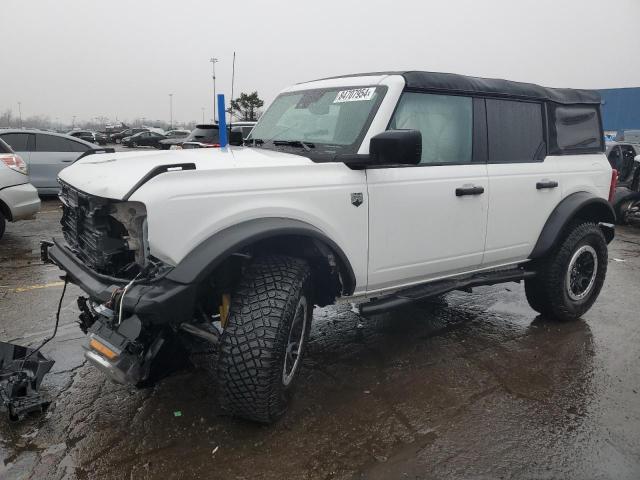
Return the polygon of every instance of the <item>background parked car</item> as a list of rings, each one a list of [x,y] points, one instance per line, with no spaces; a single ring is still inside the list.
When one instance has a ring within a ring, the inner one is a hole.
[[[197,125],[190,135],[181,142],[177,142],[171,143],[170,139],[161,142],[162,148],[167,145],[171,146],[173,144],[178,145],[185,149],[194,148],[204,148],[219,147],[219,126],[216,124],[204,124],[202,125]],[[256,122],[242,121],[244,122],[234,122],[232,126],[234,128],[241,128],[243,133],[243,138],[247,137],[253,128]]]
[[[131,136],[136,134],[142,132],[148,131],[150,129],[141,127],[139,128],[129,128],[118,133],[115,133],[110,136],[110,140],[115,143],[120,143],[123,138]]]
[[[79,138],[88,142],[101,145],[106,145],[109,139],[105,134],[88,130],[75,130],[67,133],[67,134],[74,137]]]
[[[58,173],[64,168],[80,158],[88,154],[114,152],[113,148],[101,147],[78,138],[66,135],[36,130],[8,129],[0,131],[0,138],[12,147],[13,151],[19,154],[29,167],[31,182],[37,189],[40,195],[56,195],[60,189],[57,180]]]
[[[630,180],[632,176],[634,168],[634,159],[638,152],[637,147],[628,143],[616,142],[607,142],[606,147],[606,155],[612,167],[618,171],[618,183],[622,184]]]
[[[37,191],[29,182],[27,165],[21,157],[14,152],[8,144],[0,139],[0,239],[3,236],[7,221],[12,222],[30,218],[39,211],[40,203]]]
[[[185,138],[192,132],[189,130],[175,129],[177,130],[170,130],[165,133],[165,137],[170,139],[173,138]]]
[[[149,146],[157,148],[161,148],[159,142],[167,138],[162,134],[150,131],[144,131],[131,136],[123,138],[121,143],[125,146],[134,148],[140,146]]]

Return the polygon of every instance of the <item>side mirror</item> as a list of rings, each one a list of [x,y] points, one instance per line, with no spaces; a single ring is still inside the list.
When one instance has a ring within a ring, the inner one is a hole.
[[[231,132],[230,130],[228,142],[230,145],[237,146],[242,146],[243,144],[244,139],[243,134],[242,127],[232,127]]]
[[[389,130],[373,136],[370,141],[369,155],[370,157],[369,165],[415,165],[420,163],[422,151],[422,141],[421,132],[417,130]]]

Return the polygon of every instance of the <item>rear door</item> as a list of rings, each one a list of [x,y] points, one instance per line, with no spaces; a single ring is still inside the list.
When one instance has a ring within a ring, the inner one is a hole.
[[[554,157],[546,158],[547,145],[545,138],[544,105],[540,103],[498,99],[486,99],[488,146],[489,207],[487,229],[487,235],[483,265],[488,266],[512,263],[526,259],[532,250],[544,225],[552,211],[561,199],[561,190]]]
[[[59,186],[57,179],[58,173],[64,168],[71,164],[86,151],[90,148],[84,144],[65,137],[40,133],[35,134],[35,148],[30,157],[30,167],[31,181],[40,193],[51,194],[57,193]]]
[[[374,168],[367,169],[369,204],[369,260],[368,289],[372,291],[422,282],[479,268],[482,261],[485,237],[489,193],[488,188],[486,158],[486,136],[483,131],[477,131],[475,119],[484,117],[484,110],[474,111],[477,101],[470,97],[413,92],[404,92],[390,124],[389,129],[416,129],[422,133],[422,159],[420,165]]]

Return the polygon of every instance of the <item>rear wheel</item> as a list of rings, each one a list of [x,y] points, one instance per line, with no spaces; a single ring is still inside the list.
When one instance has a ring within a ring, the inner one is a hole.
[[[131,142],[131,147],[133,148],[137,148],[138,145],[137,142]]]
[[[221,340],[218,362],[218,394],[221,407],[231,414],[251,420],[266,423],[273,422],[285,412],[301,368],[301,364],[312,319],[311,276],[309,265],[303,260],[281,255],[271,255],[258,259],[248,267],[233,296],[227,322]]]
[[[525,280],[525,290],[528,302],[533,309],[546,316],[560,320],[573,320],[578,318],[589,310],[599,295],[606,275],[608,254],[606,241],[599,227],[593,223],[578,223],[565,238],[540,265],[537,277]]]

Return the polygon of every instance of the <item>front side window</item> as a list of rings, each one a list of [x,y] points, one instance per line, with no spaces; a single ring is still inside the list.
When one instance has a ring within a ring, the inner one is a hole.
[[[543,160],[546,154],[546,145],[543,132],[542,105],[538,103],[510,100],[486,99],[489,158],[489,163],[523,163]]]
[[[409,92],[404,92],[389,125],[389,129],[410,129],[419,130],[422,135],[422,153],[421,164],[449,164],[468,163],[472,162],[473,128],[473,101],[471,97],[443,95]]]
[[[387,87],[377,87],[350,87],[317,89],[284,93],[278,96],[262,116],[249,135],[248,140],[268,146],[290,146],[303,141],[307,146],[311,145],[314,153],[340,154],[356,153],[370,123],[378,108]]]

